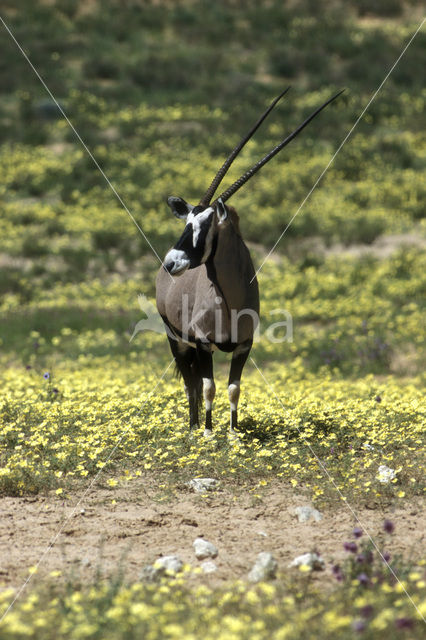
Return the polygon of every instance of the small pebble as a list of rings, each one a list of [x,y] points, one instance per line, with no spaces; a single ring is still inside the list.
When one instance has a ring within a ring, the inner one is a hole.
[[[172,573],[177,573],[181,570],[183,566],[183,562],[178,556],[174,555],[167,556],[161,557],[154,562],[154,568],[159,568]]]
[[[268,552],[262,552],[258,554],[258,555],[255,563],[250,571],[248,575],[248,579],[252,582],[258,582],[262,580],[271,579],[275,578],[278,565],[272,553]]]
[[[396,473],[394,469],[390,468],[385,465],[380,465],[378,469],[378,475],[376,476],[380,483],[384,484],[388,484],[389,483],[394,479],[396,478]]]
[[[202,571],[206,574],[213,573],[217,571],[217,565],[212,561],[204,561],[201,565]]]
[[[213,478],[195,478],[186,483],[189,488],[193,489],[194,492],[199,493],[204,493],[208,491],[211,491],[217,488],[219,484],[219,481]]]
[[[325,570],[325,563],[323,559],[316,553],[312,553],[303,554],[295,558],[288,566],[289,568],[296,567],[303,565],[309,566],[313,570]]]
[[[196,557],[200,560],[210,558],[215,558],[218,554],[218,549],[213,544],[208,541],[201,538],[197,538],[193,543],[194,548]]]
[[[143,567],[139,576],[139,580],[147,582],[156,582],[167,573],[174,574],[179,572],[183,566],[182,560],[177,555],[169,555],[157,559],[153,565],[147,565]]]
[[[317,522],[321,521],[323,516],[318,510],[310,506],[299,506],[294,509],[294,513],[297,517],[300,523],[308,522],[311,518]]]
[[[139,580],[145,582],[155,582],[159,580],[164,571],[151,565],[145,565],[142,569],[139,575]]]

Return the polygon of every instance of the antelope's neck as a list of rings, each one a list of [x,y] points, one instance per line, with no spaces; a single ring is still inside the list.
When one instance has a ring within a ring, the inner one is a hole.
[[[216,281],[219,294],[224,297],[228,310],[232,308],[239,310],[246,307],[255,308],[258,304],[258,292],[256,279],[250,283],[255,273],[249,252],[240,234],[238,234],[231,224],[218,232],[216,249],[212,261],[212,272],[211,277]]]

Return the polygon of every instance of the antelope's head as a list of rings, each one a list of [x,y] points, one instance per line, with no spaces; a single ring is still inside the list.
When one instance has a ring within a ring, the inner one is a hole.
[[[228,212],[227,208],[221,199],[211,205],[191,205],[182,198],[178,197],[170,197],[167,202],[175,216],[182,219],[186,222],[182,235],[174,246],[167,254],[164,260],[164,268],[172,275],[181,275],[185,270],[199,266],[207,261],[212,252],[214,241],[220,225],[224,224],[228,217]]]
[[[181,275],[184,271],[197,267],[206,262],[211,255],[214,247],[215,238],[220,226],[226,224],[229,214],[225,202],[270,160],[298,135],[307,124],[323,109],[340,95],[342,91],[333,96],[317,109],[295,130],[235,182],[210,205],[210,202],[218,187],[232,163],[239,153],[280,99],[288,92],[287,88],[272,103],[247,134],[232,151],[216,175],[208,189],[198,205],[194,206],[179,197],[169,197],[167,201],[169,206],[176,217],[186,221],[183,233],[175,245],[167,254],[163,263],[164,268],[172,275]]]

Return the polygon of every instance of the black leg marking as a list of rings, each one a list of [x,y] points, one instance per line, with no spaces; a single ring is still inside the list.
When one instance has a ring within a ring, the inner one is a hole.
[[[230,430],[231,434],[235,432],[238,422],[238,404],[240,392],[240,383],[242,372],[251,349],[252,340],[237,347],[233,354],[228,382],[228,393],[230,404],[231,413],[230,418]]]
[[[208,431],[212,431],[212,409],[206,409],[205,424],[205,429]]]
[[[237,416],[237,409],[231,409],[231,413],[230,428],[231,432],[235,431],[237,427],[237,421],[238,423]]]
[[[198,372],[203,382],[203,393],[205,404],[206,413],[205,416],[205,428],[204,435],[207,436],[211,435],[212,431],[212,407],[215,394],[215,387],[213,371],[213,357],[209,346],[201,344],[197,344]]]
[[[188,345],[185,345],[169,337],[169,344],[178,369],[183,378],[189,403],[189,408],[190,428],[198,427],[198,407],[200,395],[200,380],[197,374],[197,370],[196,349]]]

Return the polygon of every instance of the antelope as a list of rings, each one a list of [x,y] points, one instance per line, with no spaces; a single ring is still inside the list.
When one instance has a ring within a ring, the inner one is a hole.
[[[228,382],[228,394],[230,405],[230,433],[235,436],[241,376],[252,346],[254,333],[259,321],[259,293],[256,275],[249,251],[243,240],[239,226],[239,218],[235,209],[224,203],[233,195],[256,173],[299,134],[309,122],[341,93],[336,94],[317,109],[294,131],[211,203],[212,199],[233,161],[288,89],[286,89],[272,103],[232,151],[214,178],[198,205],[191,205],[180,197],[168,197],[167,203],[174,215],[186,222],[183,233],[166,255],[157,276],[156,295],[157,308],[163,320],[178,372],[182,375],[189,406],[190,429],[199,427],[198,412],[202,394],[205,402],[205,421],[204,436],[212,436],[212,408],[216,390],[214,381],[212,352],[216,349],[233,353]]]

